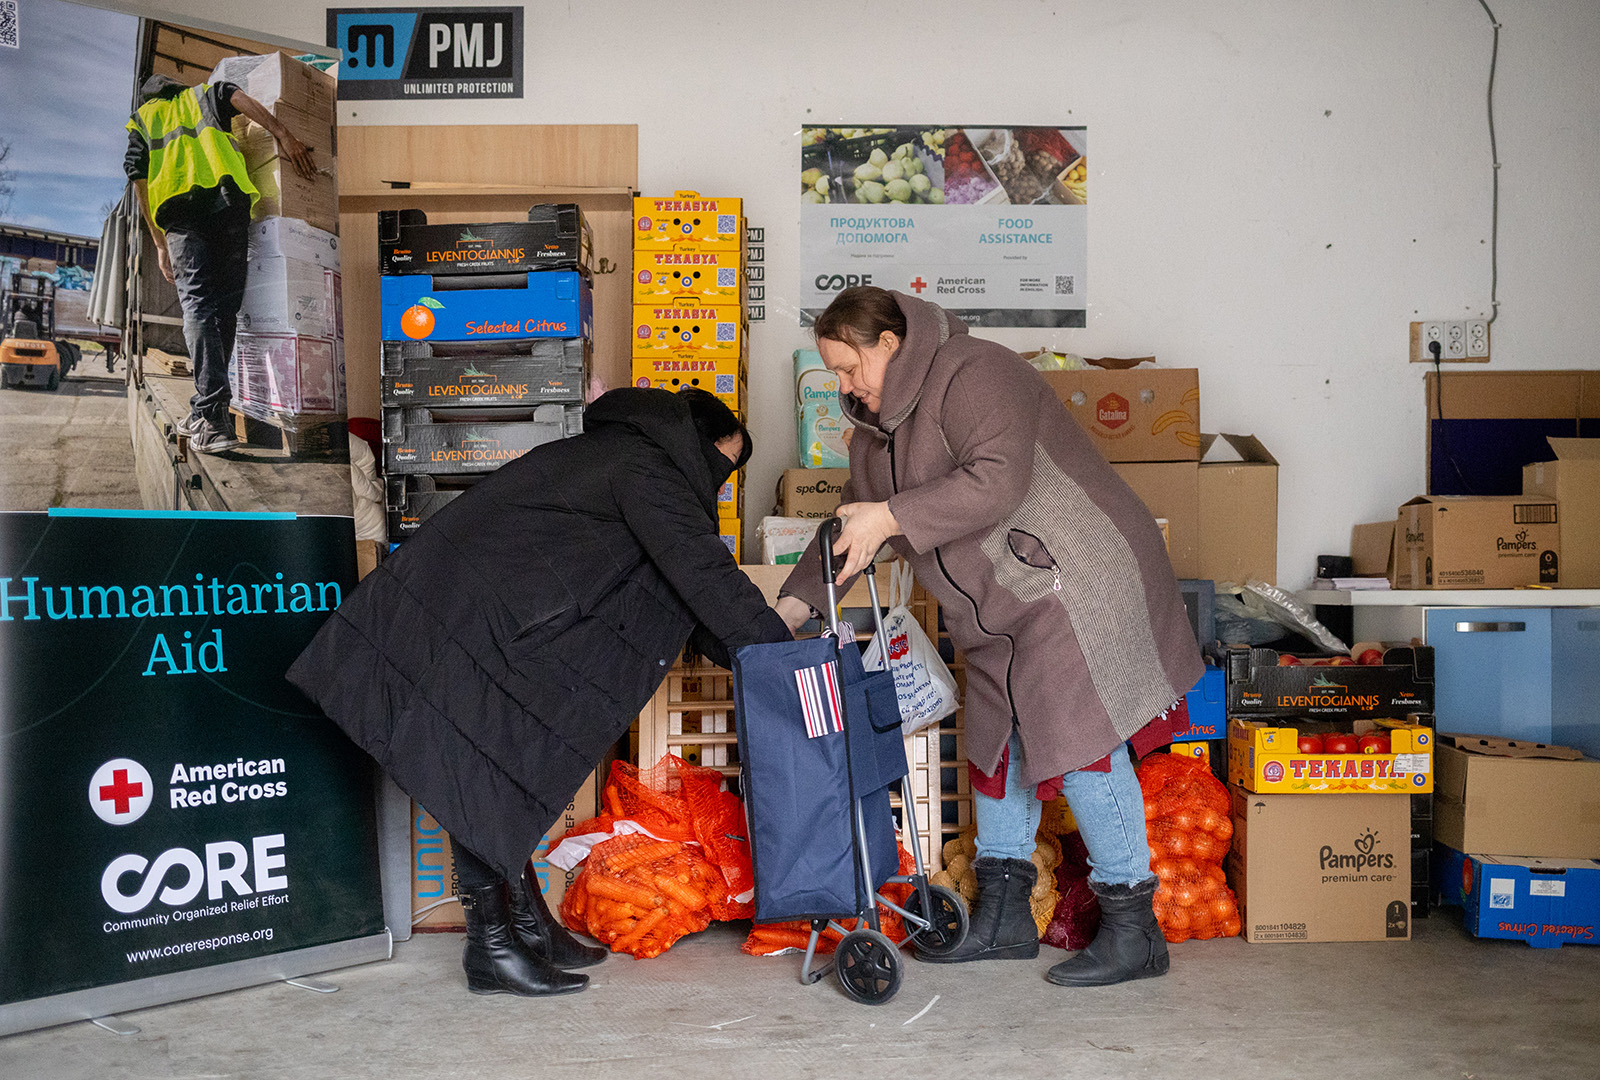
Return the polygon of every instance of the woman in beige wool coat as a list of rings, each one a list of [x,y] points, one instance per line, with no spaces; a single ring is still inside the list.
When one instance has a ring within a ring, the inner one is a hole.
[[[1174,707],[1202,674],[1202,662],[1159,530],[1143,503],[1116,474],[1037,373],[1013,351],[970,335],[961,320],[934,304],[895,292],[864,286],[844,291],[818,319],[814,331],[824,364],[839,377],[842,411],[855,427],[837,553],[845,557],[838,583],[846,587],[885,542],[910,561],[922,585],[940,602],[951,638],[967,659],[966,740],[973,780],[979,892],[967,942],[941,961],[1037,957],[1039,940],[1028,902],[1037,874],[1030,861],[1044,796],[1065,791],[1085,842],[1103,915],[1100,933],[1087,949],[1051,969],[1046,978],[1061,985],[1102,985],[1163,974],[1169,968],[1165,940],[1152,912],[1154,889],[1141,795],[1126,744],[1141,754],[1171,740]],[[825,586],[814,540],[785,585],[777,610],[793,628],[826,605]]]

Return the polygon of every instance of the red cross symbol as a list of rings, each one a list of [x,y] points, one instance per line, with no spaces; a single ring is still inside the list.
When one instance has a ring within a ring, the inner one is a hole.
[[[131,799],[143,796],[143,783],[128,781],[128,773],[126,769],[118,769],[113,771],[113,784],[99,787],[99,798],[103,801],[113,801],[115,805],[115,812],[120,815],[130,812]]]
[[[909,284],[918,295],[929,285],[919,275]]]

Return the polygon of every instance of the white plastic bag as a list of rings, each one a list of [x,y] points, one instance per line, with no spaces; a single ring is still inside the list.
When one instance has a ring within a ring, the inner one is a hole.
[[[909,563],[897,561],[889,567],[888,611],[884,623],[891,668],[894,675],[903,731],[908,735],[935,724],[956,711],[959,704],[956,684],[935,646],[908,609],[914,576]],[[876,636],[863,654],[864,667],[869,671],[884,670],[882,651]]]

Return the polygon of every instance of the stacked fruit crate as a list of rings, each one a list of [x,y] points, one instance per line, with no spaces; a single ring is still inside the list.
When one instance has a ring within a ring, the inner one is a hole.
[[[575,203],[531,206],[526,221],[430,225],[421,210],[382,211],[379,224],[382,318],[381,399],[389,541],[398,543],[479,478],[543,443],[580,433],[591,365],[593,240],[590,227]]]
[[[633,385],[677,390],[692,385],[713,393],[744,420],[748,396],[748,329],[745,225],[740,198],[705,198],[692,191],[679,191],[669,198],[639,197],[634,200],[634,239],[632,375]],[[719,531],[737,559],[741,553],[743,512],[743,470],[729,479],[719,494]]]

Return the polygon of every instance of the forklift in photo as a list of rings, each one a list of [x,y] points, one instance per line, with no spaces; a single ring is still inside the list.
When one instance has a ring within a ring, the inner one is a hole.
[[[77,363],[80,353],[75,343],[55,340],[55,301],[56,283],[46,275],[26,272],[14,272],[0,286],[0,386],[42,385],[48,390],[56,390],[61,380]]]

